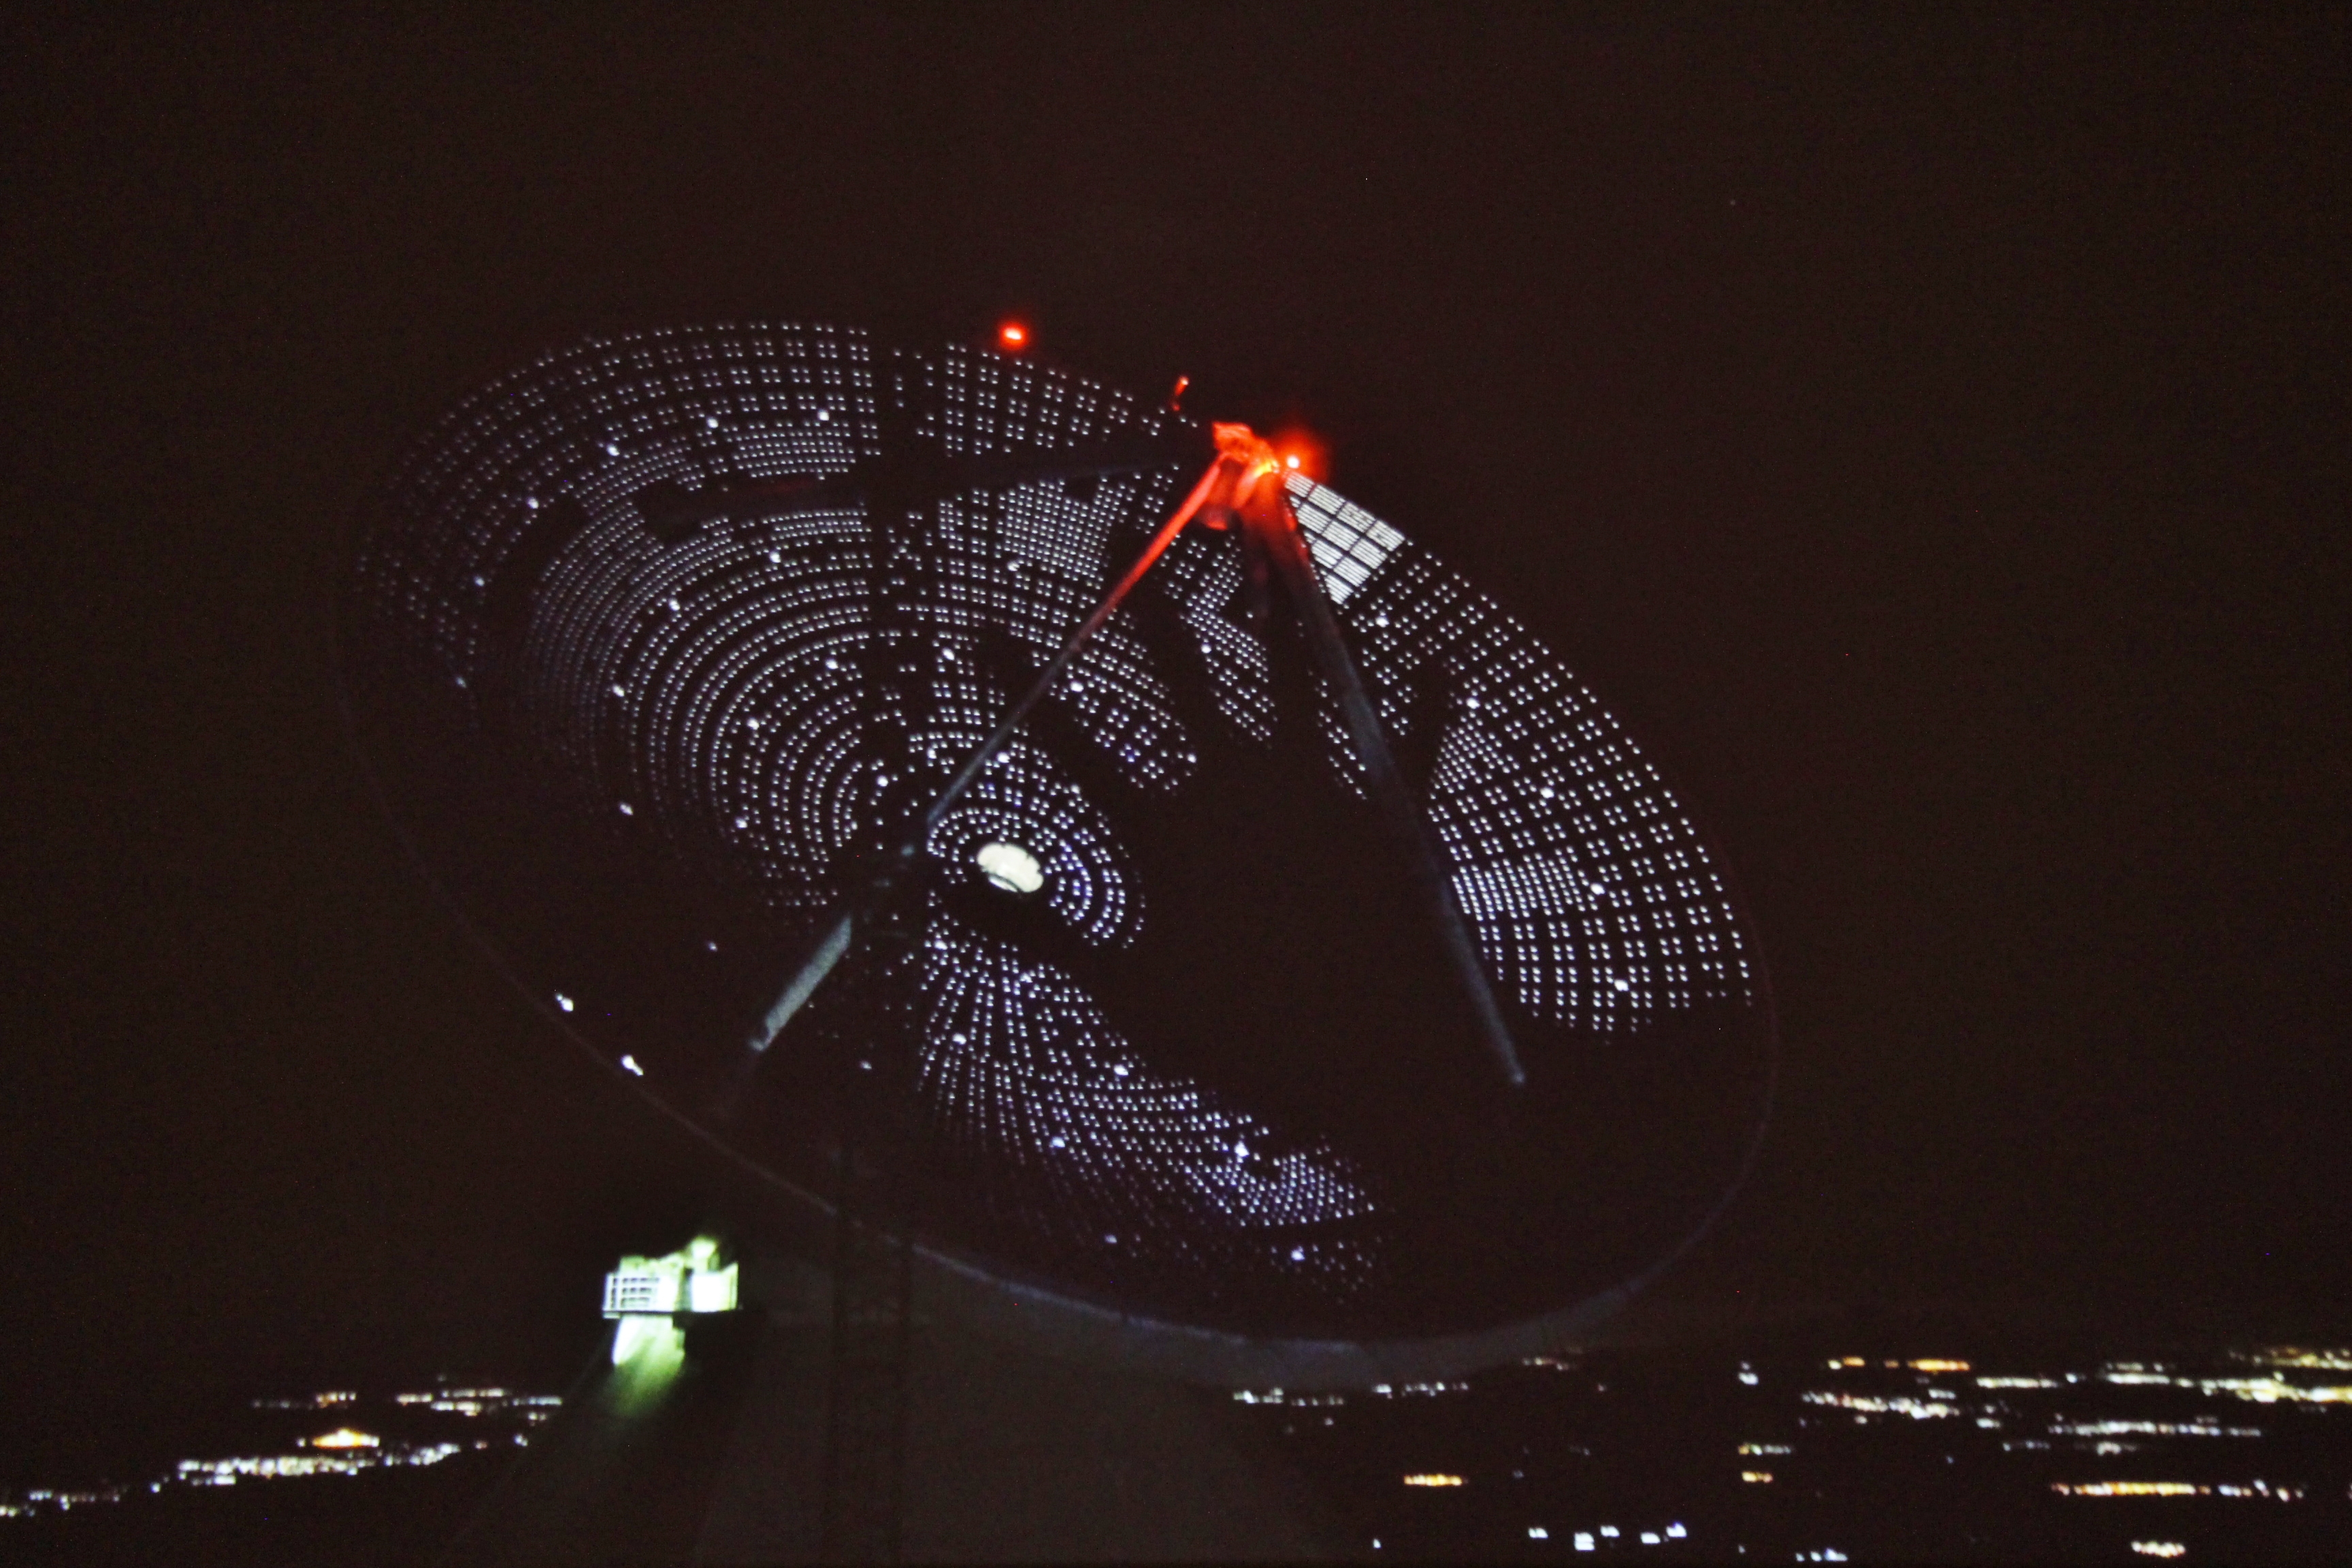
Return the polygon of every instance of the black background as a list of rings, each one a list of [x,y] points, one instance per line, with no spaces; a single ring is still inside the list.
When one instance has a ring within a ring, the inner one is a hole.
[[[971,339],[1018,311],[1053,360],[1146,392],[1189,373],[1192,409],[1319,430],[1340,489],[1412,531],[1549,638],[1669,763],[1738,870],[1768,943],[1788,1046],[1780,1114],[1751,1193],[1653,1309],[1705,1322],[1822,1302],[2055,1313],[2106,1331],[2352,1332],[2345,950],[2347,12],[1906,10],[1822,19],[1730,11],[933,9],[582,12],[453,24],[286,9],[171,20],[14,8],[0,27],[0,513],[7,523],[6,937],[0,1480],[48,1473],[203,1395],[467,1370],[558,1380],[592,1334],[594,1274],[696,1207],[669,1137],[580,1075],[408,868],[348,748],[336,700],[333,603],[361,498],[421,425],[480,380],[583,331],[709,319],[823,318]]]

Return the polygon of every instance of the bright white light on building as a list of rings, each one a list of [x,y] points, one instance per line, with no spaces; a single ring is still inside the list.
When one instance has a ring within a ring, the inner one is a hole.
[[[698,1313],[727,1312],[735,1310],[738,1300],[738,1271],[731,1266],[726,1268],[713,1271],[698,1270],[689,1277],[688,1291],[688,1310]]]
[[[983,846],[975,855],[975,862],[992,885],[1008,891],[1024,894],[1034,893],[1044,887],[1043,868],[1034,855],[1021,846],[1004,842],[992,842]]]
[[[625,1055],[619,1058],[619,1064],[624,1069],[635,1076],[644,1077],[644,1070],[632,1055]]]
[[[1530,1526],[1528,1531],[1528,1537],[1532,1540],[1548,1540],[1549,1535],[1547,1528],[1540,1526]]]
[[[2135,1541],[2130,1543],[2131,1550],[2137,1554],[2164,1558],[2172,1558],[2183,1556],[2187,1551],[2185,1544],[2179,1542]]]

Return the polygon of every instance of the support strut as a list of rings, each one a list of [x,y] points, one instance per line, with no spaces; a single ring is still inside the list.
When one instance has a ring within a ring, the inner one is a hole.
[[[1252,496],[1240,513],[1245,539],[1260,552],[1293,602],[1307,644],[1338,700],[1355,756],[1366,777],[1370,794],[1387,820],[1419,901],[1447,957],[1496,1067],[1513,1089],[1524,1087],[1525,1073],[1452,883],[1447,863],[1426,818],[1408,789],[1320,581],[1282,480],[1276,473],[1265,497]]]
[[[844,907],[823,925],[814,945],[763,1019],[750,1042],[753,1052],[764,1052],[849,950],[861,925],[871,921],[919,863],[930,832],[1005,747],[1017,727],[1043,700],[1182,530],[1229,479],[1227,460],[1222,457],[1206,470],[1187,497],[982,743],[972,753]]]

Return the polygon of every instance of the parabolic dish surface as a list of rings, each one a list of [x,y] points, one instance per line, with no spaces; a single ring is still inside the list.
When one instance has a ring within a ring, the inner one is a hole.
[[[593,339],[545,356],[466,399],[396,468],[367,520],[344,616],[347,689],[362,742],[410,843],[504,966],[587,1049],[796,1203],[829,1193],[829,1063],[903,1061],[914,1115],[911,1215],[926,1257],[1018,1295],[1207,1342],[1516,1345],[1514,1325],[1569,1323],[1658,1266],[1711,1217],[1747,1168],[1769,1098],[1775,1044],[1762,961],[1718,857],[1622,725],[1522,626],[1393,527],[1305,477],[1289,484],[1327,593],[1436,832],[1530,1077],[1517,1093],[1495,1083],[1360,789],[1329,699],[1280,628],[1255,620],[1234,535],[1192,529],[930,838],[930,872],[897,941],[864,942],[748,1078],[746,1040],[879,826],[919,811],[1180,498],[1207,453],[1192,422],[1058,371],[973,350],[897,351],[854,329],[742,324]],[[647,495],[717,486],[790,488],[814,476],[801,505],[680,529],[651,526]],[[1023,479],[1002,462],[1121,444],[1171,454],[1135,472]],[[895,489],[849,484],[897,459]],[[998,461],[986,487],[940,479]]]

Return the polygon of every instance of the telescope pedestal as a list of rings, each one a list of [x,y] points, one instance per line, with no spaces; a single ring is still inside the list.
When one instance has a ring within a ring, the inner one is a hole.
[[[919,1278],[908,1350],[901,1552],[907,1562],[1298,1561],[1348,1554],[1338,1530],[1285,1460],[1248,1430],[1228,1393],[1069,1362],[981,1333],[927,1306]],[[771,1266],[754,1289],[771,1309],[724,1466],[713,1489],[694,1560],[742,1564],[817,1561],[823,1475],[828,1322],[823,1278],[806,1270],[788,1285]]]

